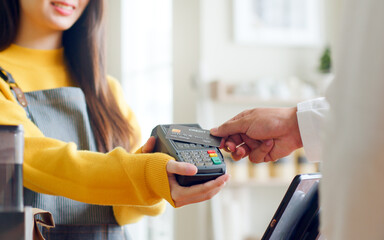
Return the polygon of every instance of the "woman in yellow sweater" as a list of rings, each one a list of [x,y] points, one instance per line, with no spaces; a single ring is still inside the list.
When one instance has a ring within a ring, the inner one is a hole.
[[[150,138],[145,145],[134,153],[140,138],[140,132],[134,114],[124,101],[123,93],[117,81],[106,76],[105,68],[104,47],[103,0],[0,0],[0,65],[6,77],[0,80],[0,125],[23,125],[25,131],[24,170],[25,204],[52,211],[57,226],[43,234],[51,239],[100,239],[103,235],[111,239],[123,239],[122,225],[138,221],[144,215],[158,215],[164,210],[164,198],[173,206],[177,207],[210,199],[222,188],[229,177],[225,175],[210,182],[186,188],[177,184],[173,174],[194,175],[197,170],[193,165],[172,161],[170,156],[160,153],[151,153],[156,139]],[[25,92],[20,94],[19,89]]]

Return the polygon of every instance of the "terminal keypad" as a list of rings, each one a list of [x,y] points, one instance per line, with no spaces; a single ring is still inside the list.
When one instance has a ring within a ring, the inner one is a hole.
[[[210,166],[215,165],[223,163],[222,162],[215,149],[211,148],[208,146],[198,144],[175,141],[177,147],[179,151],[179,157],[185,162],[191,163],[197,166]]]

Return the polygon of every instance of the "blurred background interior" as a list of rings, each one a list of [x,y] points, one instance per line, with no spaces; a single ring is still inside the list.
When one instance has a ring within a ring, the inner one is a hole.
[[[322,0],[119,0],[108,0],[108,73],[121,81],[128,101],[138,117],[142,130],[144,141],[148,138],[153,127],[159,124],[180,123],[198,123],[204,128],[209,129],[222,123],[243,110],[258,107],[290,107],[306,99],[323,96],[325,88],[332,77],[329,43],[332,20],[327,13],[331,6]],[[134,239],[153,240],[203,240],[207,239],[222,240],[252,240],[260,239],[279,204],[292,178],[299,173],[317,172],[320,166],[306,160],[305,153],[300,149],[289,156],[274,163],[253,165],[246,158],[235,163],[226,155],[226,163],[232,178],[223,191],[207,202],[176,209],[168,205],[166,212],[160,217],[149,217],[129,227]]]

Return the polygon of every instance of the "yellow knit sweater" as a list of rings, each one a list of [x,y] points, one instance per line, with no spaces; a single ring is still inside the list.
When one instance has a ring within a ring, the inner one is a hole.
[[[166,169],[167,162],[172,158],[165,154],[159,153],[143,154],[140,149],[135,153],[129,153],[119,147],[106,154],[87,151],[79,151],[74,143],[68,143],[46,137],[42,133],[27,117],[25,111],[18,103],[12,94],[7,84],[0,78],[0,125],[23,125],[25,131],[24,168],[24,186],[34,191],[47,194],[64,196],[71,199],[92,204],[113,205],[117,222],[121,225],[138,221],[144,215],[157,215],[163,211],[165,206],[164,198],[174,206],[174,202],[171,197]],[[63,49],[53,50],[42,50],[28,49],[16,45],[12,45],[0,53],[0,66],[11,73],[18,85],[24,92],[41,90],[76,85],[67,72],[63,57]],[[119,106],[125,117],[135,128],[135,134],[139,135],[139,128],[135,116],[125,102],[121,88],[118,82],[111,78],[107,78]]]

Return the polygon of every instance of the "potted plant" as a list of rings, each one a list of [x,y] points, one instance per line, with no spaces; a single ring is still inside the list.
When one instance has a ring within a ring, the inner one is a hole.
[[[334,77],[333,73],[332,72],[332,65],[331,50],[329,46],[326,46],[319,60],[319,64],[318,69],[319,76],[315,84],[317,89],[316,89],[319,95],[323,96],[326,90],[326,89]]]
[[[326,47],[322,54],[320,58],[320,63],[318,69],[320,72],[326,74],[331,73],[331,65],[332,67],[331,58],[331,52],[330,47]]]

